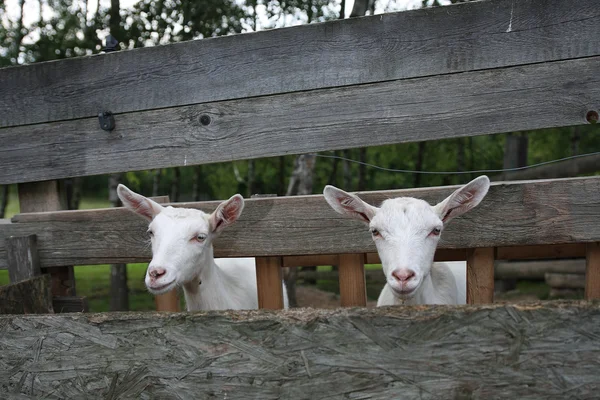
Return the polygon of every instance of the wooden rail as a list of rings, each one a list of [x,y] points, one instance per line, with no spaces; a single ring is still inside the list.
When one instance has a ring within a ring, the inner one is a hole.
[[[0,169],[0,184],[197,164],[348,148],[437,139],[586,124],[586,113],[600,105],[600,86],[597,81],[600,56],[590,58],[402,80],[187,106],[124,114],[116,117],[117,128],[111,132],[101,131],[97,117],[0,129],[0,157],[5,167]],[[349,109],[353,110],[351,116],[340,119]],[[22,168],[22,159],[28,159],[27,169]]]
[[[600,226],[596,223],[600,218],[600,177],[555,180],[494,183],[485,199],[477,208],[452,222],[445,231],[439,247],[443,249],[545,245],[595,242],[600,236]],[[314,255],[350,253],[375,253],[376,249],[363,224],[335,213],[320,195],[247,199],[243,214],[236,223],[224,231],[215,244],[215,257]],[[6,268],[4,239],[10,236],[38,235],[38,250],[42,267],[72,265],[147,261],[151,257],[146,241],[147,222],[130,211],[123,209],[107,209],[24,214],[13,217],[14,223],[5,225],[0,230],[0,268]],[[420,189],[368,192],[358,194],[367,202],[377,204],[386,198],[396,196],[413,196],[423,198],[433,203],[440,201],[453,191],[455,186]],[[210,212],[219,202],[201,203],[181,203],[176,206],[198,207]],[[286,240],[271,240],[276,237]],[[243,234],[252,231],[252,235]]]
[[[96,118],[99,112],[107,110],[117,114],[186,105],[394,80],[588,57],[600,55],[600,43],[594,39],[600,37],[600,11],[596,0],[548,0],[493,0],[441,8],[434,8],[308,25],[262,32],[179,43],[5,69],[0,72],[0,127],[24,125],[84,118]],[[537,113],[529,119],[542,119]],[[269,121],[259,115],[252,118]]]

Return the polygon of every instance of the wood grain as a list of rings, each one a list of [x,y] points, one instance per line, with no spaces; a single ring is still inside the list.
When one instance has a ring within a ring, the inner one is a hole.
[[[0,314],[20,314],[43,313],[53,313],[53,307],[51,289],[51,279],[48,274],[37,276],[4,286],[0,286]]]
[[[0,129],[0,184],[23,182],[208,163],[379,145],[586,124],[585,115],[589,109],[595,109],[600,102],[599,56],[590,58],[402,80],[187,106],[117,115],[117,128],[110,133],[99,131],[97,119],[91,118]],[[204,126],[200,121],[204,115],[210,117],[210,123]]]
[[[492,246],[488,248],[481,248],[469,249],[467,252],[467,304],[488,304],[493,302],[494,294],[494,268],[495,250]]]
[[[365,307],[367,299],[366,294],[366,288],[364,264],[364,254],[340,254],[338,263],[340,298],[341,307]]]
[[[587,300],[600,299],[600,242],[586,244],[586,263],[585,286],[585,297]]]
[[[542,181],[529,181],[506,183],[493,183],[488,194],[478,207],[451,222],[445,230],[439,245],[440,249],[462,249],[480,247],[543,245],[595,242],[600,238],[600,226],[595,222],[600,220],[600,176]],[[312,255],[350,253],[375,253],[376,249],[366,228],[361,223],[335,213],[320,195],[247,199],[244,211],[237,223],[225,229],[215,243],[215,257]],[[0,226],[0,268],[6,268],[5,237],[34,234],[38,235],[38,252],[42,267],[57,265],[84,265],[123,262],[147,262],[151,257],[145,234],[147,222],[125,208],[101,210],[85,210],[17,215],[13,223]],[[433,204],[439,202],[455,190],[456,186],[445,187],[359,193],[359,197],[372,204],[378,205],[386,198],[402,196],[420,197]],[[220,201],[197,203],[181,203],[176,206],[200,208],[207,212],[214,210]],[[554,252],[550,246],[547,252]]]
[[[41,274],[41,270],[38,256],[36,235],[29,235],[20,237],[9,237],[5,239],[9,277],[10,281],[13,283],[29,279]]]
[[[493,399],[497,398],[532,399],[596,398],[600,384],[597,328],[600,323],[600,304],[585,302],[550,302],[514,306],[502,305],[450,307],[433,306],[324,310],[305,309],[281,311],[169,313],[115,313],[44,316],[1,316],[0,364],[4,371],[0,379],[4,392],[34,398],[137,398],[252,399],[259,400],[296,399],[300,400],[349,398],[392,399]]]
[[[93,117],[99,134],[97,115],[103,111],[115,112],[118,130],[122,113],[151,109],[340,86],[543,62],[600,55],[600,44],[594,38],[600,37],[599,11],[595,0],[578,0],[574,7],[571,0],[530,0],[526,1],[494,0],[441,8],[434,8],[323,23],[255,33],[207,39],[4,69],[0,71],[0,127]]]
[[[282,287],[282,269],[283,265],[281,257],[256,257],[256,264],[257,288],[259,309],[282,309],[284,305]]]

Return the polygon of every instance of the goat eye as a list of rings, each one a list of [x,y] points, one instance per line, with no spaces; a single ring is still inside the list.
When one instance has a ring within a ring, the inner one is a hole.
[[[441,229],[439,228],[434,228],[430,233],[430,235],[437,236],[439,236],[441,232]]]
[[[147,233],[150,237],[153,237],[154,236],[154,232],[152,230],[148,230]]]
[[[371,235],[372,233],[373,237],[377,237],[381,236],[380,232],[376,229],[371,229]]]
[[[203,234],[200,234],[195,237],[196,242],[197,241],[200,242],[204,242],[207,237],[207,236]]]

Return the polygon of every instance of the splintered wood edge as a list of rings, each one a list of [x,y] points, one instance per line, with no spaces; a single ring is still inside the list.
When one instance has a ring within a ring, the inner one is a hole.
[[[524,312],[536,310],[577,310],[600,311],[600,301],[591,301],[579,300],[573,301],[560,300],[556,301],[532,302],[514,304],[497,303],[482,305],[462,305],[454,306],[444,305],[392,306],[373,308],[349,308],[327,309],[297,308],[284,310],[208,311],[184,312],[116,312],[77,314],[46,315],[0,315],[0,321],[16,317],[36,319],[53,318],[67,318],[81,323],[94,324],[102,324],[108,322],[133,322],[137,320],[159,320],[164,323],[189,322],[226,319],[235,322],[249,322],[266,320],[291,324],[303,324],[316,320],[334,318],[361,317],[374,318],[378,317],[407,319],[428,320],[450,315],[455,316],[506,308]]]

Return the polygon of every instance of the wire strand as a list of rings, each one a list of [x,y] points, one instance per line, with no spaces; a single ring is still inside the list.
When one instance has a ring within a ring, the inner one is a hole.
[[[389,172],[405,173],[441,175],[466,174],[479,173],[500,173],[505,172],[518,171],[568,160],[573,159],[595,155],[599,155],[600,151],[584,154],[571,156],[539,163],[521,167],[502,169],[489,169],[465,171],[423,171],[387,168],[376,165],[355,160],[339,156],[310,153],[312,155],[317,157],[342,160]]]

